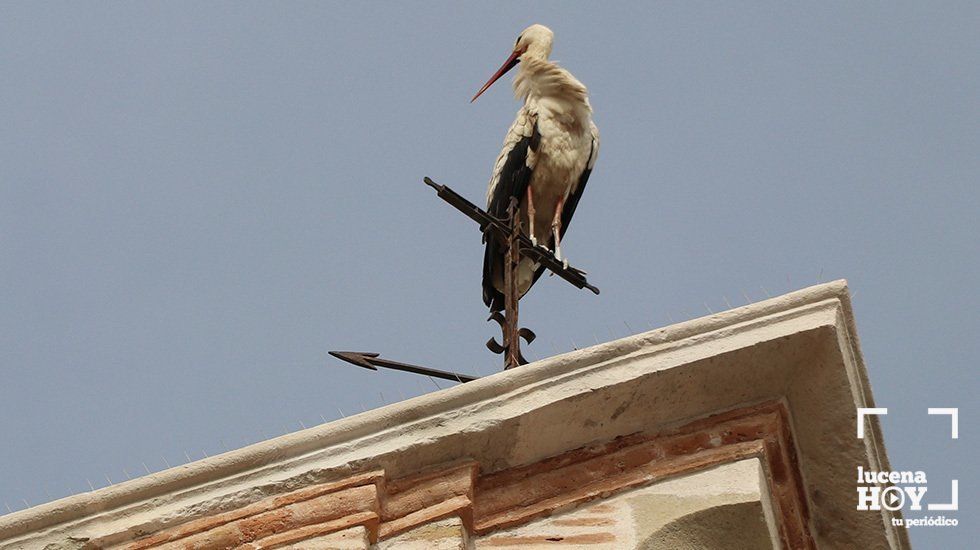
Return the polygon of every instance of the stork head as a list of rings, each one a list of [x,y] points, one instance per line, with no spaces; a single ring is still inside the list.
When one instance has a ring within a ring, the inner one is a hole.
[[[523,59],[532,57],[547,59],[551,52],[554,34],[549,28],[539,24],[534,24],[525,29],[518,37],[510,55],[498,70],[483,86],[470,101],[473,102],[497,80],[519,63]]]

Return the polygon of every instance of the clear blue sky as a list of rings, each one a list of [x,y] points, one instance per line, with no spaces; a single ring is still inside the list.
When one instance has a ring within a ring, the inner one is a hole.
[[[980,174],[980,6],[976,2],[786,3],[484,3],[2,3],[0,16],[0,498],[13,509],[97,487],[151,470],[260,440],[435,389],[430,380],[344,368],[325,354],[330,349],[375,350],[395,359],[483,375],[500,367],[482,343],[494,333],[480,298],[481,246],[479,232],[420,182],[426,174],[481,202],[493,160],[517,106],[506,78],[471,106],[468,99],[505,58],[521,28],[538,21],[556,31],[554,56],[589,86],[603,143],[598,165],[566,239],[566,253],[604,291],[597,297],[546,277],[525,300],[523,320],[540,335],[528,355],[541,357],[716,311],[827,280],[846,277],[851,284],[862,345],[878,404],[892,411],[882,422],[895,469],[926,469],[934,498],[948,497],[950,477],[960,479],[960,527],[913,530],[912,541],[924,547],[964,547],[977,530],[977,394]],[[960,440],[949,442],[943,422],[925,414],[926,407],[961,407]]]

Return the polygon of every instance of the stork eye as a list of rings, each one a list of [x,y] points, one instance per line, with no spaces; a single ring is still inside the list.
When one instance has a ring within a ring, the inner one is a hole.
[[[519,36],[515,42],[515,49],[517,45],[521,40],[523,35],[519,35]]]

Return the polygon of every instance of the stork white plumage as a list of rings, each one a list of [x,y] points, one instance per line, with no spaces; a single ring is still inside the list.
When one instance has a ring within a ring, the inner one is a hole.
[[[503,149],[496,161],[487,191],[487,209],[490,214],[504,219],[512,195],[519,199],[519,213],[533,242],[553,250],[556,257],[562,259],[560,243],[579,202],[597,157],[599,146],[598,130],[593,121],[587,88],[567,71],[548,59],[552,50],[553,32],[543,25],[534,24],[520,34],[508,59],[470,101],[475,100],[499,78],[517,65],[518,69],[513,85],[516,97],[524,102],[506,136]],[[504,243],[492,234],[487,234],[483,269],[483,296],[485,304],[494,312],[504,308],[503,282]],[[524,295],[545,270],[528,258],[522,258],[517,270],[517,286],[520,296]]]

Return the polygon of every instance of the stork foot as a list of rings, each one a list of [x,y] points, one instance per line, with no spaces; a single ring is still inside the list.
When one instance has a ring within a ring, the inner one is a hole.
[[[555,248],[553,252],[555,259],[562,263],[564,269],[568,270],[569,264],[567,258],[563,257],[561,250],[560,245]]]
[[[566,258],[562,258],[556,255],[556,259],[560,261],[562,265],[565,270],[568,270],[570,266],[569,262]],[[549,276],[553,276],[556,274],[553,272],[549,271]]]

